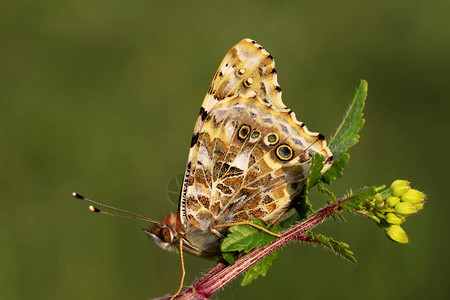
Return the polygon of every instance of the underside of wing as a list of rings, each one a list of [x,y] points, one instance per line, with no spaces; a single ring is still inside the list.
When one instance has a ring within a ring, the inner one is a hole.
[[[256,97],[247,98],[239,97],[217,105],[206,119],[201,133],[197,142],[198,152],[195,158],[195,170],[191,170],[186,192],[186,212],[188,220],[202,220],[220,223],[226,223],[254,217],[270,222],[276,219],[289,209],[293,198],[303,190],[304,182],[308,175],[313,152],[321,152],[327,161],[331,157],[320,147],[317,136],[307,135],[302,126],[295,123],[289,112],[276,112]]]
[[[289,208],[293,198],[303,190],[304,182],[308,175],[313,152],[318,152],[325,157],[324,173],[332,164],[332,154],[326,146],[326,141],[321,134],[309,132],[302,122],[297,121],[293,112],[283,105],[281,98],[281,90],[278,84],[273,58],[257,43],[246,38],[234,46],[228,53],[222,62],[207,93],[194,129],[180,201],[180,214],[182,223],[206,230],[214,224],[231,222],[252,217],[259,218],[269,222],[273,221]]]

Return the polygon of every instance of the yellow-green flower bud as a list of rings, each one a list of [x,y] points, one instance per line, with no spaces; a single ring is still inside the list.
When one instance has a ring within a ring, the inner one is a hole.
[[[378,211],[375,211],[375,214],[378,218],[383,219],[385,218],[385,216],[382,212]]]
[[[369,215],[369,217],[373,219],[373,220],[379,224],[380,224],[381,221],[380,218],[374,215]],[[381,217],[384,218],[384,217],[385,216]]]
[[[419,210],[423,209],[424,203],[425,202],[421,202],[419,203],[415,203],[414,206],[415,206],[417,210]]]
[[[383,200],[383,195],[380,193],[378,193],[374,195],[373,198],[373,199],[381,201]]]
[[[411,189],[405,193],[401,196],[401,199],[410,203],[416,204],[417,203],[423,202],[425,200],[426,196],[425,194],[419,191],[414,189]]]
[[[412,204],[408,202],[399,202],[395,207],[395,211],[399,214],[400,214],[404,216],[408,216],[417,212],[417,208]]]
[[[389,207],[393,207],[391,208],[395,207],[395,206],[400,200],[400,198],[398,197],[391,196],[386,199],[386,205]]]
[[[400,225],[390,225],[386,230],[386,232],[389,238],[390,238],[394,241],[400,243],[408,243],[408,237],[406,233],[401,227]]]
[[[405,180],[396,180],[391,184],[392,193],[394,196],[399,197],[401,196],[409,190],[410,190],[409,182]]]
[[[375,208],[378,210],[380,210],[384,208],[385,206],[385,202],[380,200],[376,200],[375,203]]]
[[[386,222],[391,223],[389,224],[394,224],[398,225],[404,222],[405,220],[405,218],[404,217],[400,217],[393,213],[387,213],[385,218]]]

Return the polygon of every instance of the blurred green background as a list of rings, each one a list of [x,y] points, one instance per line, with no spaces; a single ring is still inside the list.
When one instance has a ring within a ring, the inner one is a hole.
[[[448,1],[329,1],[142,1],[61,0],[57,1],[11,1],[2,3],[0,13],[0,200],[0,290],[2,299],[147,299],[175,291],[180,283],[179,257],[156,247],[140,229],[147,224],[90,214],[85,205],[71,198],[71,192],[75,191],[96,200],[158,218],[177,209],[167,198],[167,186],[171,178],[184,170],[195,119],[212,78],[224,55],[236,42],[246,37],[258,40],[275,58],[284,101],[310,129],[330,137],[340,122],[355,89],[362,78],[369,82],[369,94],[365,111],[366,124],[361,133],[361,141],[351,152],[351,159],[344,176],[332,187],[341,196],[347,189],[376,184],[389,184],[397,178],[409,179],[414,187],[429,194],[425,209],[403,225],[410,237],[410,245],[398,245],[388,240],[372,221],[350,215],[347,223],[330,220],[315,230],[349,243],[359,262],[356,266],[322,249],[300,244],[286,246],[266,276],[246,287],[240,287],[237,280],[213,297],[223,299],[344,299],[442,299],[450,297],[448,218],[450,208],[446,188],[449,118],[450,30]],[[186,255],[187,284],[212,265],[211,261]],[[316,209],[324,204],[323,197],[317,194]]]

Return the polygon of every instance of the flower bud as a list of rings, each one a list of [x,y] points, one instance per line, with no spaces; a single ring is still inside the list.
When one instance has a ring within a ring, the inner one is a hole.
[[[404,217],[400,217],[393,213],[387,213],[385,217],[386,222],[389,222],[387,223],[398,225],[404,222],[405,220],[405,218]]]
[[[416,204],[417,203],[423,202],[425,200],[426,196],[425,194],[419,191],[414,189],[411,189],[405,193],[401,196],[401,199],[410,203]]]
[[[376,200],[375,203],[375,208],[378,210],[380,210],[384,208],[385,206],[385,202],[380,200]]]
[[[380,219],[384,219],[385,217],[385,216],[382,212],[378,211],[375,211],[376,218],[377,217]]]
[[[386,230],[386,232],[389,238],[390,238],[394,241],[400,243],[408,243],[408,237],[406,233],[401,227],[400,225],[390,225]]]
[[[381,220],[380,218],[374,215],[369,215],[369,217],[373,219],[376,223],[380,224]],[[383,215],[382,220],[384,217]]]
[[[424,203],[425,202],[421,202],[419,203],[415,203],[414,206],[415,206],[417,210],[419,210],[423,209]]]
[[[401,196],[409,190],[410,190],[409,182],[405,180],[395,180],[392,184],[391,186],[392,192],[393,195],[397,197]]]
[[[412,204],[408,202],[399,202],[395,207],[395,211],[399,214],[400,214],[404,216],[408,216],[417,212],[417,208]]]
[[[395,206],[400,200],[400,198],[398,197],[391,196],[387,198],[385,202],[388,207],[393,207],[391,208],[395,207]]]
[[[378,193],[374,195],[373,198],[374,199],[380,201],[384,200],[383,199],[383,195],[380,193]]]

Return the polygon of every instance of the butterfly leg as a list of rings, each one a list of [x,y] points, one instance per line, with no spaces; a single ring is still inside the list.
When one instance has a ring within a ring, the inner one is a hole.
[[[211,232],[218,236],[220,238],[224,238],[225,236],[213,228],[211,228]]]
[[[176,293],[172,296],[170,300],[172,300],[176,298],[178,296],[182,289],[184,284],[184,280],[186,272],[185,271],[184,261],[183,254],[183,238],[180,238],[179,245],[180,256],[181,260],[182,272],[182,276],[179,288]]]
[[[219,228],[230,227],[238,225],[246,225],[251,226],[260,230],[266,233],[277,237],[281,237],[282,236],[278,234],[270,231],[256,224],[251,223],[248,221],[243,221],[241,222],[229,223],[217,225],[214,228],[214,229]]]

